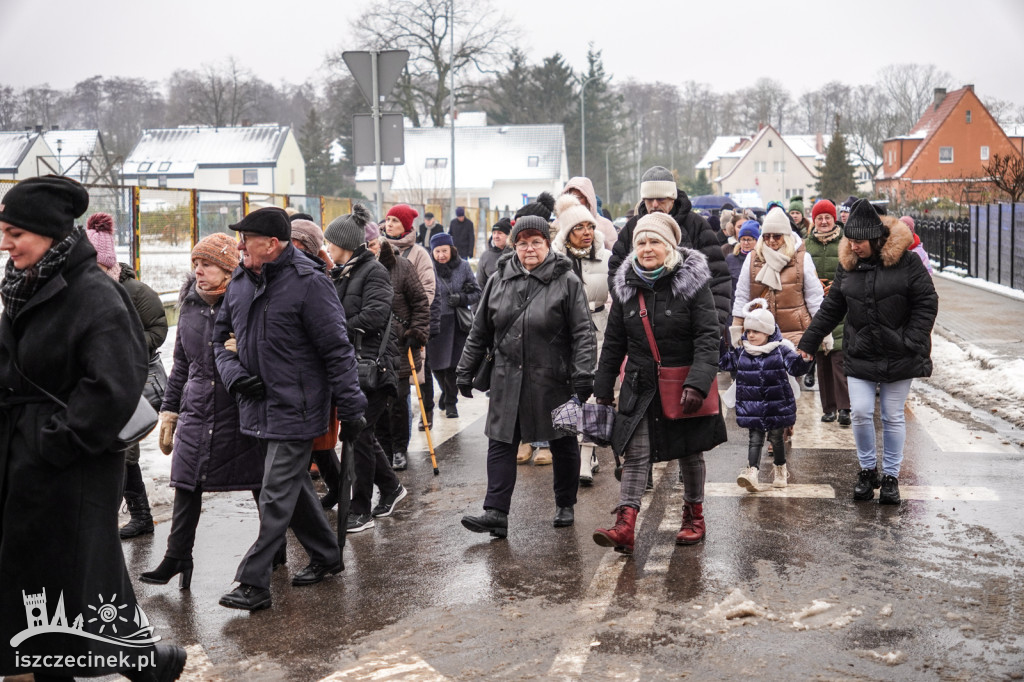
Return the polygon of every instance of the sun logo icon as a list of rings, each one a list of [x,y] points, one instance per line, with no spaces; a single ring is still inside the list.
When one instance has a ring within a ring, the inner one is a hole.
[[[88,605],[88,608],[97,613],[97,616],[89,619],[88,623],[100,622],[98,633],[103,634],[107,624],[111,627],[113,634],[117,634],[117,621],[128,623],[127,619],[120,615],[119,611],[127,606],[123,604],[119,606],[114,603],[116,599],[117,594],[113,594],[109,602],[104,601],[102,594],[98,594],[99,606]]]

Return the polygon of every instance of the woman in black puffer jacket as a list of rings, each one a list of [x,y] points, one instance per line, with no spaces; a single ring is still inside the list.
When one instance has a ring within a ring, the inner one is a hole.
[[[913,378],[930,376],[932,369],[930,336],[937,313],[938,299],[931,278],[918,256],[909,250],[914,236],[907,226],[889,216],[879,216],[868,200],[859,200],[852,206],[839,247],[840,265],[825,300],[797,347],[806,360],[813,355],[824,337],[846,317],[844,329],[844,368],[848,379],[854,435],[861,469],[854,491],[854,500],[870,500],[880,486],[879,503],[899,504],[898,482],[906,433],[904,408]],[[883,428],[883,477],[878,477],[874,421],[876,386],[879,390]]]

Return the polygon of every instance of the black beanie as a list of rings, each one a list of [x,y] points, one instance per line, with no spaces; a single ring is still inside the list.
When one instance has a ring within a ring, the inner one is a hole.
[[[507,235],[511,234],[512,226],[510,219],[506,217],[507,218],[501,218],[498,222],[494,224],[492,228],[492,232],[497,231],[502,232]]]
[[[861,240],[869,240],[885,236],[886,230],[873,205],[867,199],[859,199],[852,205],[847,221],[844,226],[843,233],[848,239]]]
[[[33,233],[56,239],[63,239],[74,229],[74,221],[89,208],[89,192],[77,181],[63,176],[47,175],[25,179],[13,186],[0,200],[0,220]]]
[[[530,215],[540,217],[547,221],[550,221],[555,207],[555,199],[549,192],[541,192],[534,202],[529,203],[523,206],[516,212],[515,217],[517,220],[521,217]]]
[[[510,236],[510,241],[514,245],[519,235],[524,232],[529,231],[535,231],[550,244],[550,223],[545,219],[538,216],[528,216],[517,219]]]

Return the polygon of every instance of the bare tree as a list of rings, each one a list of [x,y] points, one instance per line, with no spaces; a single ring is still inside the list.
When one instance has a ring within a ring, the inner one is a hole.
[[[194,123],[219,127],[240,125],[244,120],[257,118],[261,112],[261,92],[266,84],[253,76],[250,71],[241,67],[234,57],[229,57],[222,65],[206,64],[198,72],[180,70],[173,73],[169,81],[169,98],[174,116],[182,123]]]
[[[989,162],[983,165],[984,170],[990,177],[992,183],[999,189],[1007,194],[1013,203],[1017,203],[1024,194],[1024,158],[1019,154],[1009,154],[1005,155],[993,154]]]
[[[893,64],[882,69],[879,74],[879,88],[889,101],[896,127],[906,132],[910,130],[934,98],[934,88],[948,87],[952,79],[949,73],[938,69],[935,65],[907,64]]]
[[[480,87],[466,73],[474,69],[478,74],[490,73],[504,55],[515,33],[509,26],[511,22],[494,9],[493,0],[480,0],[474,3],[459,2],[456,6],[452,23],[452,0],[377,0],[353,25],[360,43],[366,49],[406,49],[410,51],[410,60],[392,97],[417,127],[423,114],[436,126],[444,125],[450,93],[449,80],[452,69],[460,76],[454,92],[456,105],[473,101]],[[336,68],[343,68],[340,51],[327,60]],[[455,30],[455,48],[453,56],[450,49],[451,31]]]
[[[743,126],[745,130],[756,130],[762,124],[771,125],[781,133],[788,132],[787,127],[792,108],[792,102],[790,94],[780,82],[765,77],[757,80],[753,87],[743,90],[739,95],[743,108]]]

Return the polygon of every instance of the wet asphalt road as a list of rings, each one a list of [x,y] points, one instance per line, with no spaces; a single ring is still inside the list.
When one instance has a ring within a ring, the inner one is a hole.
[[[400,476],[411,493],[392,517],[349,539],[345,572],[314,587],[292,588],[288,579],[308,562],[293,536],[289,540],[289,563],[273,575],[273,609],[251,614],[217,606],[257,528],[256,508],[247,493],[208,495],[198,535],[191,592],[136,582],[137,594],[158,634],[190,649],[186,680],[451,679],[733,679],[757,675],[769,679],[1021,679],[1024,674],[1024,530],[1020,435],[918,383],[908,406],[907,452],[901,480],[905,502],[898,508],[851,501],[857,467],[850,430],[820,423],[816,393],[804,392],[790,459],[790,492],[747,494],[734,484],[745,458],[746,438],[729,418],[729,442],[707,455],[707,541],[696,546],[675,547],[683,494],[675,483],[676,463],[657,466],[655,491],[644,498],[635,555],[628,559],[592,543],[592,529],[612,523],[618,489],[610,451],[599,450],[602,466],[593,487],[580,489],[575,528],[554,529],[550,467],[521,466],[507,542],[468,532],[458,522],[463,512],[478,513],[485,489],[483,398],[461,402],[458,422],[436,418],[441,433],[459,431],[437,447],[441,476],[434,477],[425,453],[410,454],[411,468]],[[162,555],[170,523],[164,521],[153,536],[124,543],[131,574],[155,567]]]

